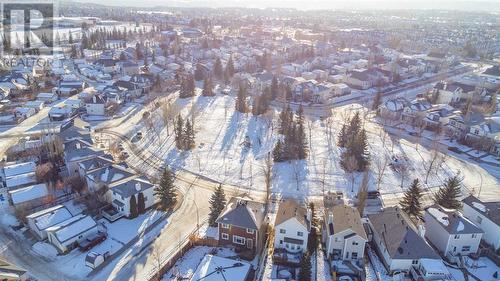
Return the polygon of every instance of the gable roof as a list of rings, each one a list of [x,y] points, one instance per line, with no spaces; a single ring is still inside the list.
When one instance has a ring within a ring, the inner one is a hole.
[[[219,217],[216,221],[218,223],[228,224],[243,228],[255,229],[259,229],[262,225],[264,218],[264,205],[260,203],[239,198],[233,197],[228,203],[226,207]]]
[[[482,214],[497,225],[500,225],[500,202],[484,202],[472,195],[469,196],[463,199],[463,203],[466,204],[477,211]]]
[[[72,215],[67,208],[63,205],[59,205],[46,209],[40,211],[29,215],[25,218],[29,219],[33,219],[36,227],[40,230],[43,230],[59,223],[68,219],[72,217]]]
[[[49,194],[48,191],[47,187],[45,183],[41,183],[10,191],[9,191],[12,201],[13,204],[19,204],[27,202],[33,200],[45,197]]]
[[[147,180],[147,179],[143,177],[137,178],[128,178],[118,182],[114,183],[109,186],[111,190],[119,194],[125,198],[128,198],[134,195],[154,187],[154,185]]]
[[[47,228],[46,231],[53,233],[57,240],[61,243],[63,243],[79,235],[84,232],[93,228],[97,226],[97,223],[91,217],[86,215],[81,214],[76,216],[62,222],[54,226]]]
[[[484,232],[462,215],[462,214],[455,210],[446,209],[439,205],[435,204],[425,209],[427,210],[425,211],[430,215],[450,234],[465,234],[482,233]]]
[[[307,217],[307,209],[299,204],[298,202],[292,199],[287,199],[279,205],[278,214],[277,212],[275,223],[276,226],[281,224],[287,221],[292,218],[296,218],[302,225],[308,229],[310,228],[310,223]]]
[[[348,229],[350,229],[360,236],[368,241],[366,233],[362,225],[360,215],[357,209],[350,206],[345,205],[341,204],[328,209],[327,213],[333,215],[333,224],[329,225],[330,231],[330,235],[336,234]]]
[[[413,225],[404,213],[397,207],[390,207],[377,214],[373,214],[367,215],[374,231],[378,235],[385,245],[389,254],[392,259],[418,259],[423,258],[440,259],[440,258],[421,236],[419,236],[415,230]]]

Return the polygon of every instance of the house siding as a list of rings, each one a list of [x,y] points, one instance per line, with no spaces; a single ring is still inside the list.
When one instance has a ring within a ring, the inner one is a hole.
[[[280,224],[275,226],[275,236],[274,247],[277,249],[281,248],[282,249],[286,249],[291,252],[301,252],[299,251],[305,252],[307,248],[308,231],[306,227],[299,222],[296,218],[292,218]],[[289,238],[302,240],[302,244],[301,244],[299,249],[291,250],[291,244],[284,242],[284,238]],[[287,233],[281,233],[280,229],[284,229]],[[304,236],[299,236],[297,232],[302,232]],[[287,248],[287,244],[289,244]]]
[[[245,242],[246,244],[248,239],[252,239],[253,243],[251,250],[255,251],[258,246],[258,230],[254,230],[254,234],[247,233],[245,228],[243,228],[232,225],[229,226],[229,229],[223,228],[220,222],[218,226],[219,230],[219,244],[226,246],[232,246],[243,249],[249,249],[246,245],[242,245],[233,243],[233,236],[237,236],[245,238]],[[229,236],[228,239],[223,239],[223,234],[227,234]]]
[[[483,239],[489,244],[494,247],[495,250],[498,250],[500,247],[500,226],[496,224],[489,219],[481,213],[476,210],[465,203],[463,206],[463,215],[473,222],[480,228],[484,231]],[[479,216],[480,220],[477,220]]]

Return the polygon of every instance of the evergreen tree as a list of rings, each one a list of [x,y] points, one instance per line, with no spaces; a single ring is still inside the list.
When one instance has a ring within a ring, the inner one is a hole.
[[[217,79],[221,79],[223,76],[223,71],[222,64],[220,58],[217,58],[214,67],[214,74]]]
[[[208,77],[204,79],[203,89],[202,94],[204,96],[214,96],[213,88],[211,78]]]
[[[235,72],[235,70],[233,60],[231,55],[226,65],[225,74],[227,79],[231,79],[233,76]]]
[[[134,194],[130,198],[130,213],[129,218],[136,218],[138,215],[138,211],[136,199]]]
[[[143,214],[145,211],[145,200],[144,195],[141,191],[138,195],[138,202],[137,206],[138,212],[139,214]]]
[[[182,149],[183,148],[184,136],[183,126],[184,124],[183,120],[180,114],[179,114],[177,118],[177,119],[174,132],[175,132],[175,140],[176,146],[178,149]]]
[[[242,113],[246,113],[248,108],[247,109],[246,98],[246,90],[244,86],[242,85],[240,85],[237,96],[235,106],[237,111]]]
[[[172,172],[167,168],[164,171],[159,184],[154,190],[154,194],[160,199],[160,205],[163,210],[166,210],[174,206],[177,201],[177,196],[175,192],[174,180],[174,176]]]
[[[196,81],[200,81],[204,79],[204,73],[202,65],[199,62],[196,66],[196,68],[194,74],[194,78]]]
[[[444,186],[440,188],[434,196],[434,202],[440,205],[445,208],[452,209],[461,209],[462,207],[461,201],[458,199],[461,195],[461,184],[462,180],[457,175],[446,180]]]
[[[298,159],[304,159],[307,157],[308,151],[306,137],[304,125],[305,120],[304,118],[304,114],[302,105],[300,105],[298,110],[297,113],[297,122],[298,126],[297,127],[297,131],[295,143],[297,144],[298,151]]]
[[[194,97],[195,83],[193,75],[187,75],[181,82],[181,87],[179,95],[180,98]]]
[[[337,146],[341,147],[345,147],[347,143],[348,136],[347,131],[347,125],[345,124],[343,124],[338,136]]]
[[[283,144],[281,140],[278,140],[278,141],[275,146],[273,150],[273,158],[274,162],[280,162],[284,161],[282,157],[283,151]]]
[[[226,204],[226,200],[224,191],[221,185],[219,185],[214,192],[211,197],[209,203],[210,201],[210,204],[209,225],[213,227],[217,225],[216,220],[225,207]]]
[[[194,135],[194,131],[191,122],[188,120],[186,120],[184,134],[184,149],[189,150],[193,148],[194,148],[195,144]]]
[[[73,39],[72,32],[69,32],[69,42],[68,40],[69,44],[73,44],[74,43]]]
[[[372,105],[372,110],[377,111],[382,101],[382,95],[381,91],[377,91],[377,92],[374,98]]]
[[[369,164],[369,160],[370,156],[369,155],[368,142],[366,132],[364,128],[359,131],[356,138],[353,141],[352,147],[350,147],[350,149],[356,158],[358,165],[358,171],[364,171],[368,168]]]
[[[418,179],[415,179],[412,183],[409,189],[405,192],[404,196],[399,203],[403,211],[409,215],[417,218],[421,219],[423,218],[422,213],[422,207],[420,201],[422,197],[422,191],[423,191],[421,187]]]
[[[300,281],[310,281],[312,280],[311,278],[312,272],[311,259],[310,255],[307,251],[302,257],[300,263],[300,269],[298,279]]]

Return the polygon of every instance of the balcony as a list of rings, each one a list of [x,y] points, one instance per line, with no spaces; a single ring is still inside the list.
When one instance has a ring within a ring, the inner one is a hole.
[[[109,206],[101,210],[101,212],[104,218],[106,218],[108,221],[113,222],[119,219],[124,216],[124,214],[116,209],[113,205],[109,205]]]

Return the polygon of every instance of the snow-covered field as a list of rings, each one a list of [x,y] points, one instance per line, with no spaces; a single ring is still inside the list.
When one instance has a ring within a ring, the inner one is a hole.
[[[187,99],[175,99],[172,106],[175,116],[179,111],[184,118],[194,119],[196,135],[196,148],[185,153],[175,148],[171,122],[167,133],[160,109],[151,114],[155,127],[137,144],[139,148],[149,151],[154,156],[162,159],[173,168],[182,168],[225,183],[261,190],[265,190],[264,175],[265,158],[272,150],[278,138],[278,111],[272,110],[264,116],[255,117],[251,114],[242,114],[234,110],[234,97],[228,96],[206,97],[198,96]],[[342,151],[336,146],[337,136],[347,112],[367,110],[359,105],[350,105],[334,109],[332,116],[324,120],[314,117],[308,117],[306,124],[306,135],[310,148],[309,156],[306,160],[283,163],[275,163],[273,170],[273,191],[288,197],[300,197],[312,195],[321,195],[323,191],[339,190],[352,197],[356,194],[363,175],[345,173],[338,163]],[[369,175],[370,191],[377,188],[377,168],[386,158],[390,161],[396,158],[407,163],[408,169],[404,176],[403,187],[401,189],[401,174],[387,167],[380,183],[380,193],[401,195],[413,179],[418,178],[423,182],[426,177],[426,169],[432,158],[432,150],[400,138],[392,137],[384,132],[382,126],[371,121],[370,117],[364,122],[368,133],[372,165]],[[459,172],[464,178],[464,183],[467,189],[476,192],[481,188],[481,196],[490,199],[500,199],[497,189],[500,184],[498,177],[477,165],[449,155],[440,154],[445,159],[440,167],[429,175],[425,188],[438,188],[445,179]],[[125,125],[114,130],[132,135],[137,126]],[[250,141],[252,147],[247,148],[243,144],[246,140]],[[138,126],[144,132],[149,130],[144,127]]]
[[[481,257],[476,261],[471,260],[473,259],[467,258],[465,263],[468,271],[476,277],[480,279],[480,280],[489,281],[499,280],[500,270],[494,263],[494,262],[489,259],[485,257]],[[463,273],[459,270],[454,268],[448,267],[449,271],[452,275],[455,281],[461,281],[465,280]],[[494,277],[495,272],[497,272],[497,277]],[[473,279],[469,275],[469,280]]]

